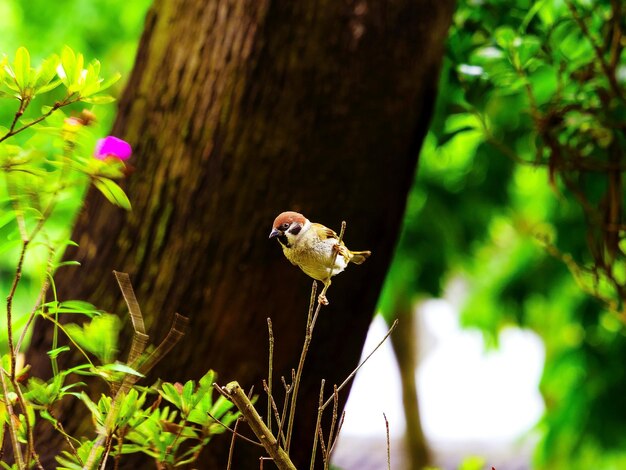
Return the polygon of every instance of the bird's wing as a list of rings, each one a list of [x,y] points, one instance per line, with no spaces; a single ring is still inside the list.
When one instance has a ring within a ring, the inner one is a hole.
[[[321,240],[333,239],[338,242],[339,241],[339,237],[336,232],[329,228],[321,224],[315,223],[311,223],[312,227],[316,232],[318,236]],[[351,260],[351,252],[347,249],[342,240],[341,244],[336,245],[336,250],[337,248],[339,254],[343,256],[347,260]]]
[[[338,240],[338,236],[336,232],[329,228],[321,224],[315,223],[310,224],[321,240],[325,240],[331,238]]]

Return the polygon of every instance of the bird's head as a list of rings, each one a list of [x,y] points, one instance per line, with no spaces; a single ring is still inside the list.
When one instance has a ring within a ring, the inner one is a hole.
[[[277,238],[281,244],[288,248],[292,246],[294,242],[301,234],[309,222],[302,214],[291,211],[287,211],[278,215],[275,220],[269,238]]]

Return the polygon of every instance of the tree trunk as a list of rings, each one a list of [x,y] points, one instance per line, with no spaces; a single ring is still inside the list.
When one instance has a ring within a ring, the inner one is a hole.
[[[419,150],[431,115],[446,34],[453,7],[453,0],[302,1],[236,0],[157,0],[148,14],[133,73],[122,98],[112,133],[133,144],[135,171],[125,185],[134,209],[129,214],[113,207],[91,190],[72,234],[80,246],[66,255],[81,262],[79,269],[65,269],[56,276],[60,299],[88,299],[100,308],[124,314],[123,302],[111,273],[113,269],[130,273],[153,343],[165,336],[174,311],[190,317],[190,328],[184,340],[159,365],[154,374],[169,381],[199,378],[209,367],[218,371],[220,383],[236,380],[259,391],[261,380],[267,373],[267,316],[272,318],[276,340],[274,377],[288,376],[297,363],[303,339],[311,280],[286,260],[275,242],[267,239],[274,217],[283,210],[299,210],[311,219],[338,230],[342,219],[348,223],[345,239],[352,250],[371,249],[374,255],[362,266],[353,266],[336,278],[328,294],[330,306],[322,310],[305,369],[292,448],[296,465],[304,466],[311,449],[320,379],[325,378],[328,384],[340,383],[357,363],[398,233]],[[50,374],[45,353],[50,344],[49,325],[37,324],[29,354],[35,375]],[[230,437],[215,439],[201,468],[223,468]],[[234,468],[257,468],[259,450],[238,442]],[[87,414],[82,411],[67,416],[70,430]],[[38,442],[40,453],[57,453],[57,446]]]
[[[407,464],[406,470],[421,470],[430,464],[430,453],[421,423],[417,391],[416,372],[418,364],[417,337],[417,325],[414,302],[412,302],[410,296],[400,294],[397,298],[393,299],[395,306],[394,311],[397,317],[402,324],[402,328],[397,328],[391,336],[392,344],[399,368],[402,386],[403,409],[405,415],[406,429],[404,439]]]

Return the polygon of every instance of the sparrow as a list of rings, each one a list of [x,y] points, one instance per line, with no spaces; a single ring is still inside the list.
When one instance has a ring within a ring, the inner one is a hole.
[[[370,251],[350,251],[334,231],[319,223],[313,223],[300,213],[291,211],[287,211],[278,215],[274,221],[269,238],[276,238],[281,245],[285,256],[293,265],[297,266],[310,277],[324,283],[324,288],[318,299],[321,304],[329,305],[325,293],[331,283],[331,277],[343,271],[349,263],[361,264],[371,255]]]

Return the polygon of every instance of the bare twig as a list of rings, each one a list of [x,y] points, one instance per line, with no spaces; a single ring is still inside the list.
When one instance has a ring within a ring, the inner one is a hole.
[[[398,323],[398,319],[396,319],[391,326],[386,334],[377,345],[365,359],[361,362],[337,388],[337,392],[341,391],[352,379],[356,374],[361,367],[363,366],[388,338],[396,327]],[[333,400],[332,396],[322,405],[322,409],[325,409]]]
[[[323,411],[322,406],[324,394],[325,379],[322,379],[320,389],[318,407],[318,411],[316,423],[315,428],[313,446],[311,457],[310,470],[313,470],[315,462],[317,449],[318,445],[318,430],[321,426],[321,420]]]
[[[337,430],[335,434],[335,438],[329,451],[330,455],[332,455],[332,451],[333,452],[338,440],[338,438],[344,423],[346,414],[344,409],[341,415],[338,426],[337,425]]]
[[[287,453],[279,444],[275,437],[267,427],[247,396],[237,382],[229,382],[222,390],[240,411],[246,420],[250,427],[274,462],[280,470],[296,470]]]
[[[50,415],[55,421],[54,426],[55,430],[59,431],[64,438],[70,450],[81,466],[85,465],[84,464],[78,453],[78,452],[72,441],[73,438],[78,444],[82,444],[79,440],[68,434],[65,430],[62,424],[54,415],[52,410],[52,406],[48,406],[47,410]]]
[[[209,412],[206,414],[218,424],[231,433],[235,433],[235,429],[231,428],[225,424],[218,418]],[[237,433],[238,437],[247,442],[254,445],[260,447],[264,447],[261,443],[247,437],[240,433]],[[218,391],[222,395],[226,398],[230,398],[224,392],[219,385],[214,383],[213,385],[214,389]]]
[[[240,422],[242,418],[240,416],[236,421],[233,430],[230,447],[229,450],[228,460],[226,469],[231,470],[232,466],[232,462],[235,443],[235,442],[237,435],[237,430],[239,423]]]
[[[37,466],[41,468],[41,463],[34,446],[35,442],[33,431],[33,426],[32,426],[27,413],[26,401],[23,395],[17,379],[13,378],[12,381],[13,388],[18,400],[21,409],[24,416],[25,428],[26,428],[27,442],[25,462],[25,468],[30,468],[30,458],[32,456]]]
[[[16,353],[20,352],[22,344],[28,331],[30,326],[36,315],[37,310],[41,307],[41,304],[45,298],[47,292],[50,286],[48,275],[46,278],[41,288],[34,306],[31,311],[28,318],[27,322],[23,328],[15,348]]]
[[[313,321],[319,311],[321,303],[318,302],[318,306],[315,315],[313,315],[313,307],[315,304],[317,286],[317,282],[313,281],[309,306],[305,338],[297,370],[291,384],[293,390],[292,394],[290,410],[287,425],[287,436],[286,451],[289,452],[293,429],[297,398],[300,381],[306,357],[312,337]]]
[[[269,343],[268,373],[267,388],[268,401],[267,406],[267,426],[271,432],[272,426],[271,413],[273,400],[272,393],[272,385],[273,363],[274,343],[274,339],[271,318],[267,318],[268,329]]]
[[[323,461],[324,465],[324,470],[327,470],[328,466],[328,456],[326,446],[324,441],[323,430],[321,424],[317,427],[317,432],[319,435],[319,444],[321,448]]]
[[[13,302],[15,293],[22,276],[22,271],[26,252],[29,242],[28,240],[23,240],[19,257],[12,283],[9,293],[6,299],[7,317],[6,324],[7,322],[7,335],[10,359],[10,379],[12,382],[15,378],[16,359],[15,346],[13,342],[12,313]]]
[[[287,418],[287,413],[289,408],[289,404],[293,387],[292,385],[287,385],[284,376],[281,376],[281,380],[283,384],[285,391],[285,395],[281,417],[278,428],[277,435],[284,436],[283,432],[283,428]],[[286,437],[284,441],[286,443]]]
[[[278,408],[274,399],[272,395],[270,395],[267,383],[264,379],[263,381],[263,386],[265,391],[268,395],[268,399],[270,403],[271,408],[270,412],[273,412],[275,419],[278,424],[278,430],[276,434],[278,440],[282,440],[284,446],[286,443],[286,439],[282,430],[282,420]],[[268,429],[272,430],[268,425]]]
[[[384,412],[383,414],[383,418],[385,418],[385,427],[387,438],[387,470],[391,470],[391,442],[389,438],[389,421],[387,421],[387,414],[386,416]]]
[[[9,392],[6,381],[5,375],[9,375],[4,369],[3,367],[0,367],[0,379],[5,399],[5,404],[9,417],[9,432],[13,448],[15,463],[18,469],[24,468],[24,464],[22,452],[18,439],[15,420],[17,419],[10,399],[9,398]]]
[[[326,446],[328,455],[326,461],[330,462],[331,451],[333,446],[333,440],[335,427],[337,423],[338,413],[339,399],[337,386],[334,384],[333,397],[333,403],[334,403],[329,432],[328,441]]]

